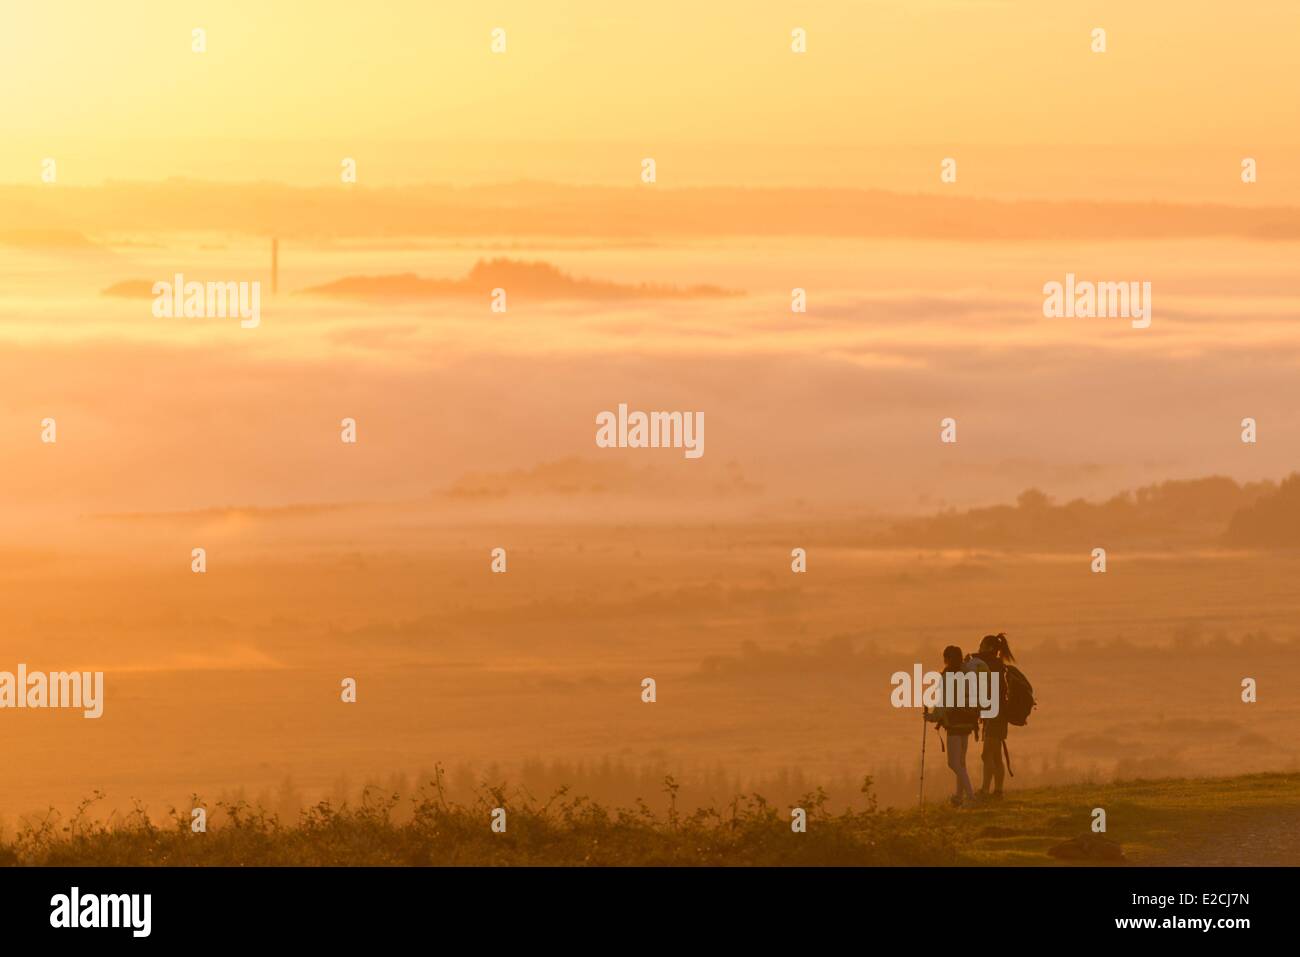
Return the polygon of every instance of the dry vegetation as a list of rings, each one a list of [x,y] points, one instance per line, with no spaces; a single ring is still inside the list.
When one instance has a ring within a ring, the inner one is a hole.
[[[807,794],[798,805],[807,811],[807,833],[792,834],[790,809],[771,805],[759,795],[739,796],[724,808],[704,807],[687,813],[677,810],[675,781],[664,780],[668,811],[659,815],[641,800],[632,808],[608,808],[561,788],[544,801],[503,786],[484,786],[474,800],[461,804],[446,797],[441,771],[414,797],[408,814],[400,813],[398,795],[369,788],[357,804],[335,806],[326,800],[302,811],[297,822],[289,825],[264,809],[242,801],[220,805],[225,822],[202,833],[192,833],[190,810],[173,810],[166,825],[158,826],[142,806],[132,814],[102,822],[90,819],[93,800],[84,801],[74,817],[64,822],[55,812],[23,826],[12,841],[0,846],[0,861],[12,865],[179,866],[386,865],[880,865],[956,863],[955,829],[877,807],[869,778],[862,782],[860,808],[831,813],[822,790]],[[493,808],[506,808],[507,831],[497,834],[489,827]]]
[[[1105,806],[1109,816],[1107,839],[1122,845],[1128,863],[1294,864],[1300,848],[1300,774],[1253,775],[1236,778],[1129,782],[1036,790],[1011,795],[1008,800],[959,811],[941,804],[903,811],[878,808],[870,778],[864,779],[856,806],[830,812],[828,794],[819,787],[794,804],[807,812],[807,833],[792,832],[790,811],[754,794],[737,797],[726,806],[678,811],[675,780],[664,779],[667,813],[657,814],[642,800],[632,808],[611,809],[560,788],[544,801],[503,786],[484,786],[474,800],[461,804],[446,797],[441,768],[402,812],[397,794],[368,787],[357,804],[321,802],[302,811],[296,823],[286,824],[259,805],[218,802],[224,823],[203,833],[192,833],[190,810],[172,810],[166,825],[158,826],[143,807],[105,822],[91,820],[92,798],[65,822],[54,812],[21,828],[13,840],[0,844],[0,862],[10,865],[67,866],[433,866],[456,865],[637,866],[802,865],[806,866],[1045,865],[1057,863],[1046,851],[1060,842],[1088,835],[1093,806]],[[507,810],[507,831],[495,834],[489,824],[494,807]]]

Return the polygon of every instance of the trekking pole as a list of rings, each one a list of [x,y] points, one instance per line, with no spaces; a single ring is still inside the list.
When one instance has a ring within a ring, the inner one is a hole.
[[[924,777],[925,757],[926,743],[928,736],[928,731],[926,719],[926,711],[923,707],[922,715],[923,721],[923,730],[920,771],[920,786],[919,803],[920,807],[924,808]]]

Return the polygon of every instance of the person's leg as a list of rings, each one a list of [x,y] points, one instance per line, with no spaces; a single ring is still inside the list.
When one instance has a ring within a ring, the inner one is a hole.
[[[966,767],[966,757],[969,735],[949,735],[948,739],[949,757],[949,766],[954,772],[956,779],[956,798],[958,802],[968,798],[973,799],[973,791],[971,783]]]
[[[958,800],[962,797],[961,774],[961,769],[964,765],[964,756],[960,761],[958,754],[959,741],[962,740],[959,735],[947,734],[947,763],[955,778],[955,789],[954,799]]]
[[[1003,791],[1005,772],[1005,765],[1003,759],[1003,744],[1005,740],[1005,727],[999,729],[1002,733],[989,736],[986,742],[986,754],[991,755],[991,762],[985,766],[991,769],[994,796],[1000,796]]]
[[[981,756],[982,760],[983,776],[981,794],[988,794],[990,786],[995,776],[995,760],[994,755],[996,755],[996,763],[1001,761],[1000,741],[990,734],[990,726],[986,725],[985,729]]]

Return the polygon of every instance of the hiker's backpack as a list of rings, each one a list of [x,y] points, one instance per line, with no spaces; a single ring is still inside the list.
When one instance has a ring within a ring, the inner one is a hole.
[[[1023,673],[1017,667],[1007,664],[1005,668],[1004,677],[1007,687],[1007,699],[1003,705],[1008,723],[1017,726],[1024,726],[1036,703],[1031,685]]]
[[[973,732],[977,741],[979,737],[979,731],[980,711],[979,707],[947,708],[942,726],[950,732],[956,733],[967,732]]]
[[[951,733],[973,732],[978,741],[979,736],[980,708],[976,705],[964,707],[955,707],[955,702],[947,701],[947,684],[946,677],[949,673],[946,669],[941,673],[945,677],[944,692],[944,716],[942,724]],[[960,674],[966,674],[975,672],[975,668],[967,660]]]

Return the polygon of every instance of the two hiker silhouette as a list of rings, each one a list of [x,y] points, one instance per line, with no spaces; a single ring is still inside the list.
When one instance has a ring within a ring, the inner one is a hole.
[[[1029,689],[1029,708],[1025,709],[1019,700],[1012,706],[1013,686],[1012,673],[1023,681],[1023,675],[1011,665],[1014,659],[1005,633],[984,636],[976,653],[964,657],[959,646],[951,645],[944,649],[944,673],[975,674],[980,683],[990,679],[979,679],[980,673],[997,674],[998,709],[995,716],[982,719],[978,703],[964,702],[962,707],[949,706],[951,702],[924,713],[924,718],[946,731],[948,765],[955,775],[956,791],[951,803],[958,806],[974,802],[976,798],[966,766],[969,739],[973,733],[978,741],[983,732],[982,764],[983,780],[979,794],[982,799],[1002,799],[1004,779],[1011,767],[1006,742],[1009,723],[1023,724],[1033,706],[1032,689]],[[1017,687],[1017,698],[1021,698],[1021,689]]]

